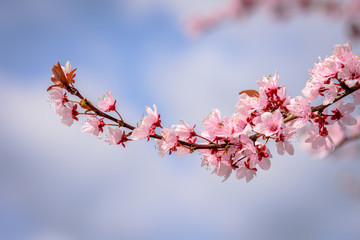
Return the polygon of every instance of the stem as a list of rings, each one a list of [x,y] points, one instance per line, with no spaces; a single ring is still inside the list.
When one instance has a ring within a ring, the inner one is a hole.
[[[114,111],[119,115],[120,120],[101,111],[92,104],[92,103],[82,96],[80,92],[73,86],[69,85],[64,87],[68,92],[75,96],[77,96],[80,100],[85,101],[86,105],[97,115],[105,118],[116,123],[116,126],[120,126],[126,128],[134,131],[135,127],[125,122],[117,111]],[[181,140],[177,141],[182,145],[190,148],[194,150],[203,149],[223,149],[233,144],[230,143],[216,144],[209,140],[198,135],[197,136],[209,142],[208,144],[204,143],[202,144],[192,143],[185,141]],[[328,104],[323,104],[312,108],[312,112],[322,111],[329,106],[359,89],[360,89],[360,85],[351,88],[347,88],[344,93],[336,97],[332,103]],[[292,114],[284,119],[284,123],[292,121],[300,117]],[[260,137],[264,135],[257,133],[248,137],[252,140],[255,141]],[[148,137],[158,139],[162,140],[162,136],[155,134]]]
[[[123,119],[120,114],[116,109],[115,111],[119,117],[122,122],[124,122]]]

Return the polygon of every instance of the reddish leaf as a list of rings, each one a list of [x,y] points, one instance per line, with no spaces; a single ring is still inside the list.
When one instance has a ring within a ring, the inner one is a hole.
[[[259,98],[259,92],[255,90],[243,90],[245,91],[241,91],[239,94],[239,95],[244,94],[249,95],[247,96],[251,97]]]
[[[76,70],[76,68],[74,69],[66,75],[67,79],[67,83],[70,84],[74,83],[74,78],[73,80],[74,74],[74,73]]]
[[[54,75],[51,79],[55,84],[56,85],[60,87],[64,87],[64,86],[68,85],[66,77],[61,66],[59,62],[57,64],[53,66],[52,71]]]

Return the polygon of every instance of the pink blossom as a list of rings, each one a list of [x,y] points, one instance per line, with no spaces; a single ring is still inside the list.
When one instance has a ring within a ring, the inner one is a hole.
[[[106,135],[109,140],[110,141],[108,141],[110,145],[117,145],[122,144],[123,147],[125,147],[125,145],[124,143],[129,140],[126,136],[126,132],[118,128],[108,127],[109,131]]]
[[[344,139],[345,135],[345,133],[344,128],[337,124],[335,124],[328,127],[328,135],[330,136],[334,146],[336,146]],[[314,149],[312,146],[311,142],[305,142],[302,146],[302,147],[313,155],[318,158],[323,158],[327,156],[328,154],[332,152],[332,151],[331,147],[330,149],[324,145],[320,146],[318,149]]]
[[[191,153],[190,149],[188,148],[179,146],[178,148],[177,146],[176,156],[178,157],[182,157],[187,155]]]
[[[233,115],[230,120],[231,121],[232,129],[232,137],[238,137],[243,134],[248,134],[252,131],[251,126],[250,124],[243,120],[239,113],[237,113]]]
[[[331,78],[337,77],[336,76],[338,72],[341,67],[341,64],[337,62],[335,58],[332,56],[326,58],[323,62],[319,57],[319,62],[315,64],[314,68],[309,70],[310,75],[312,76],[312,80],[315,81],[323,82]]]
[[[344,103],[344,101],[340,100],[334,104],[334,108],[331,112],[334,114],[330,117],[329,124],[333,124],[334,122],[338,121],[339,125],[345,124],[346,125],[351,126],[356,125],[357,121],[351,114],[355,109],[355,104],[351,103]]]
[[[108,92],[106,93],[107,97],[103,97],[102,101],[97,104],[99,105],[97,105],[100,110],[106,112],[113,111],[117,110],[115,108],[116,100],[114,100],[113,95],[111,92]]]
[[[309,102],[313,101],[317,98],[319,94],[319,90],[321,86],[321,84],[317,82],[314,82],[310,80],[307,80],[305,84],[305,88],[302,91],[302,93]]]
[[[176,146],[178,142],[178,137],[173,130],[163,128],[162,130],[161,128],[161,133],[162,139],[155,139],[155,141],[158,145],[158,151],[160,156],[163,157],[169,150],[173,151],[174,149],[176,152]]]
[[[215,129],[219,128],[217,127],[222,127],[221,114],[219,110],[218,109],[214,109],[202,122],[202,124],[205,128],[210,130]]]
[[[339,61],[343,63],[349,58],[353,55],[352,52],[352,47],[350,42],[346,42],[346,43],[341,45],[341,44],[334,45],[334,49],[333,54],[336,58]]]
[[[65,74],[66,75],[72,71],[73,69],[71,64],[70,61],[67,61],[64,67],[63,65],[62,68]],[[75,75],[74,76],[75,78]]]
[[[63,89],[59,87],[53,87],[49,92],[51,100],[54,102],[55,106],[55,112],[56,114],[60,114],[64,109],[62,108],[66,108],[66,105],[65,105],[68,101],[66,94],[67,93],[63,93]]]
[[[142,121],[138,126],[136,129],[134,129],[131,135],[131,139],[134,140],[139,140],[148,137],[148,141],[150,135],[154,135],[156,127],[161,127],[161,123],[160,116],[157,111],[156,105],[154,103],[153,107],[154,109],[153,111],[150,107],[146,107],[146,110],[148,114]]]
[[[208,169],[214,167],[213,172],[211,173],[224,177],[224,181],[231,175],[233,168],[233,167],[230,160],[225,158],[225,159],[227,159],[222,161],[222,156],[227,153],[222,153],[218,156],[216,151],[214,152],[208,149],[200,149],[199,151],[203,157],[203,160],[201,166],[207,166]]]
[[[103,128],[105,125],[104,121],[102,120],[105,118],[99,119],[94,116],[88,116],[88,121],[85,122],[82,127],[81,130],[83,133],[91,133],[95,135],[95,136],[99,136],[99,133],[102,132],[103,132]]]
[[[203,158],[201,166],[207,166],[207,168],[212,168],[212,167],[217,165],[221,158],[216,155],[216,153],[213,153],[211,150],[207,149],[199,149],[199,153],[201,154]]]
[[[296,130],[292,125],[288,125],[284,128],[282,128],[278,135],[278,137],[276,140],[276,145],[278,154],[283,155],[284,155],[285,151],[289,154],[292,155],[294,154],[294,148],[292,144],[289,140],[293,138],[295,136]]]
[[[330,152],[334,150],[335,146],[334,142],[330,136],[328,135],[325,136],[319,135],[319,126],[317,125],[311,125],[308,129],[307,134],[308,132],[308,138],[304,141],[307,143],[311,143],[312,149],[314,150],[325,149],[325,150]]]
[[[236,109],[239,115],[242,119],[246,120],[249,115],[253,112],[259,108],[259,98],[255,97],[251,97],[244,93],[243,93],[239,95],[239,100],[236,105]]]
[[[291,99],[289,105],[286,106],[290,113],[294,115],[300,117],[293,121],[294,122],[293,126],[298,129],[304,127],[307,123],[311,114],[311,107],[309,101],[300,96]]]
[[[260,90],[264,90],[277,89],[278,85],[279,76],[277,72],[278,71],[276,71],[274,76],[264,77],[263,77],[261,81],[257,81],[258,86],[259,84]]]
[[[337,96],[338,92],[338,90],[335,84],[333,83],[335,82],[330,82],[327,86],[326,92],[327,94],[324,99],[323,104],[329,104],[333,103],[333,102]]]
[[[237,169],[236,174],[237,179],[241,179],[245,177],[246,178],[246,182],[250,182],[256,174],[257,170],[256,168],[251,169],[243,162],[241,162],[240,167]]]
[[[356,85],[360,82],[360,58],[355,55],[350,58],[346,59],[344,67],[339,71],[339,77],[341,77],[344,81],[347,86],[351,88],[352,87]]]
[[[203,126],[207,129],[201,131],[201,136],[208,138],[213,141],[219,138],[228,138],[232,136],[233,130],[230,119],[226,117],[222,120],[221,119],[221,114],[219,110],[218,109],[214,109],[211,113],[211,114],[206,117],[205,118],[202,122]]]
[[[228,161],[219,161],[217,165],[215,167],[212,173],[215,174],[220,177],[224,177],[223,182],[227,180],[230,176],[232,172],[233,169],[231,165]]]
[[[253,130],[258,133],[264,134],[265,136],[269,137],[275,134],[279,131],[283,124],[283,119],[282,115],[279,110],[277,110],[273,113],[267,112],[263,113],[259,118],[258,116],[258,121],[254,127]]]
[[[52,100],[56,103],[61,103],[61,101],[63,97],[63,89],[59,87],[53,87],[49,92],[51,100]]]
[[[66,106],[58,110],[59,111],[58,114],[62,117],[61,121],[64,125],[69,126],[70,126],[73,124],[73,120],[79,121],[78,120],[78,118],[76,117],[79,113],[77,111],[77,105],[73,103],[69,102]]]
[[[192,137],[195,136],[196,136],[196,134],[194,130],[195,126],[193,127],[191,127],[183,120],[180,121],[184,124],[174,125],[172,125],[172,129],[174,130],[176,134],[179,138],[181,140],[187,140]]]
[[[327,104],[332,103],[337,95],[338,91],[334,83],[330,80],[336,77],[342,65],[332,56],[325,58],[324,62],[320,59],[313,69],[309,70],[310,75],[312,76],[311,80],[307,80],[305,87],[302,92],[306,99],[310,101],[314,101],[318,96],[320,94],[325,97],[323,104]]]
[[[252,168],[256,168],[256,167],[258,164],[260,168],[264,170],[266,170],[270,169],[271,165],[270,157],[271,159],[272,157],[270,150],[264,145],[261,142],[257,141],[255,143],[256,150],[254,154],[249,158],[249,167]]]

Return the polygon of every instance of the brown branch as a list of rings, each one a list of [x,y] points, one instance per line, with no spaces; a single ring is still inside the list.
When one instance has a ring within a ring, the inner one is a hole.
[[[124,127],[130,130],[134,130],[136,128],[122,120],[116,119],[116,118],[101,111],[97,108],[89,101],[80,94],[80,92],[74,87],[69,85],[64,88],[71,94],[76,96],[83,101],[85,101],[85,103],[90,109],[92,111],[99,116],[103,117],[118,124],[120,127]],[[231,143],[217,144],[214,143],[200,144],[193,143],[181,140],[177,140],[180,144],[194,150],[203,149],[224,149],[230,145],[232,145]],[[312,112],[322,111],[329,106],[359,89],[360,89],[360,84],[351,88],[346,89],[344,93],[335,98],[333,102],[329,104],[323,104],[312,108]],[[292,121],[300,117],[292,114],[284,119],[284,123]],[[255,141],[260,137],[264,135],[257,133],[248,137],[252,140]],[[151,138],[158,139],[162,139],[162,136],[156,134],[148,136]]]
[[[130,130],[134,130],[136,128],[135,127],[125,122],[103,112],[97,108],[89,101],[81,95],[81,94],[75,87],[71,86],[67,86],[66,89],[69,93],[75,96],[84,101],[85,101],[85,103],[90,109],[92,111],[99,116],[103,117],[118,124],[119,126],[124,127]],[[200,144],[192,143],[180,140],[178,142],[182,145],[183,145],[195,150],[200,149],[220,149],[225,148],[227,144],[216,144],[212,143],[206,144]],[[162,139],[162,136],[156,134],[155,135],[151,135],[148,137],[152,138],[157,139]]]

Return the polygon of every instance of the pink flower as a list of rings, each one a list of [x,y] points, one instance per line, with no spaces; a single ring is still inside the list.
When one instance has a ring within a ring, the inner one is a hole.
[[[258,141],[256,141],[255,146],[256,150],[249,158],[248,162],[251,169],[256,167],[258,164],[261,169],[266,170],[270,169],[271,165],[270,157],[271,159],[272,157],[270,150],[264,145],[262,145],[262,143]]]
[[[56,103],[61,103],[61,101],[63,97],[63,89],[59,87],[53,87],[49,92],[51,100],[52,100]]]
[[[318,96],[319,95],[320,83],[311,81],[312,80],[307,80],[305,84],[305,88],[302,91],[302,93],[309,102],[314,101]]]
[[[278,85],[279,76],[277,72],[276,70],[274,77],[271,76],[267,77],[263,77],[261,81],[257,81],[257,83],[260,87],[261,90],[265,90],[277,89]]]
[[[113,94],[110,92],[108,92],[106,93],[107,97],[104,97],[101,102],[97,103],[99,104],[97,105],[100,110],[106,112],[113,111],[117,110],[115,108],[116,100],[113,99]]]
[[[331,138],[332,143],[335,147],[336,146],[342,141],[345,136],[345,133],[344,128],[337,124],[336,125],[332,125],[328,127],[328,134]],[[325,144],[316,149],[313,148],[311,142],[306,142],[302,144],[302,148],[306,150],[311,154],[318,158],[323,158],[327,156],[328,154],[332,152],[332,148],[329,149]]]
[[[176,134],[179,138],[181,140],[186,140],[193,137],[194,136],[196,136],[196,134],[194,130],[195,126],[193,127],[191,127],[183,120],[180,121],[184,124],[174,125],[172,125],[172,129],[174,130]]]
[[[357,121],[351,114],[355,109],[355,104],[353,103],[346,103],[345,105],[344,101],[340,100],[334,104],[334,108],[331,112],[334,114],[330,117],[329,124],[333,124],[334,122],[338,121],[339,125],[345,124],[346,125],[351,126],[356,125]]]
[[[64,125],[69,126],[70,126],[73,124],[73,120],[79,121],[78,120],[78,118],[76,117],[79,113],[77,111],[77,105],[73,103],[69,102],[66,106],[60,109],[57,110],[59,111],[58,114],[62,117],[61,121]]]
[[[325,97],[323,104],[327,104],[332,103],[337,95],[338,91],[337,87],[331,80],[332,78],[336,78],[337,75],[342,66],[337,60],[334,56],[329,56],[322,62],[320,58],[318,63],[316,63],[314,68],[308,71],[312,77],[311,80],[307,80],[305,88],[302,91],[303,95],[310,101],[314,101],[318,96],[320,94]]]
[[[338,92],[338,89],[334,83],[335,82],[331,82],[327,85],[327,89],[325,91],[327,94],[324,99],[323,104],[329,104],[333,103],[333,102],[337,96]]]
[[[125,142],[129,141],[129,140],[126,136],[126,132],[118,128],[108,127],[109,131],[106,135],[109,140],[110,141],[108,141],[110,145],[117,145],[122,144],[123,147],[125,147]]]
[[[179,146],[178,148],[177,146],[177,150],[176,155],[178,157],[182,157],[187,155],[191,153],[189,148]]]
[[[171,154],[171,151],[176,151],[176,146],[178,142],[178,137],[173,130],[163,128],[162,130],[161,128],[161,133],[162,139],[155,139],[155,141],[158,145],[158,151],[160,156],[162,157],[170,150],[169,154]]]
[[[55,112],[56,114],[60,114],[64,109],[62,108],[66,108],[66,104],[68,101],[66,94],[67,93],[63,93],[63,89],[59,87],[53,87],[49,92],[51,100],[54,102],[55,106]]]
[[[99,136],[99,133],[102,132],[103,132],[103,128],[105,125],[104,121],[102,120],[105,118],[99,119],[94,116],[88,116],[88,121],[85,122],[82,127],[81,130],[83,133],[91,133],[95,135],[95,136]]]
[[[341,44],[334,45],[334,49],[333,54],[337,60],[343,63],[354,54],[352,52],[352,47],[350,42],[346,42],[346,43],[341,45]]]
[[[283,119],[282,115],[279,110],[277,110],[273,113],[267,112],[263,113],[260,117],[257,118],[258,122],[255,125],[253,129],[255,132],[263,134],[268,137],[269,137],[275,134],[279,131],[283,124]]]
[[[285,151],[291,155],[295,154],[294,153],[294,148],[291,142],[288,141],[292,138],[293,138],[296,132],[296,130],[293,126],[289,125],[284,128],[282,128],[278,135],[278,137],[276,140],[276,145],[278,154],[283,155],[284,155]]]
[[[202,124],[206,129],[211,130],[216,129],[220,127],[222,127],[221,114],[219,110],[218,109],[214,109],[202,122]]]
[[[294,122],[293,126],[298,129],[299,129],[306,125],[308,121],[311,114],[311,107],[309,101],[300,96],[296,96],[298,97],[293,98],[290,100],[290,104],[286,106],[290,113],[294,115],[299,117],[298,119],[294,120]]]
[[[219,161],[215,167],[212,173],[215,174],[220,177],[224,177],[223,182],[227,180],[230,176],[232,172],[233,169],[230,163],[225,161]]]
[[[242,134],[248,134],[252,131],[251,126],[250,124],[243,120],[240,114],[236,113],[230,118],[232,129],[232,137],[238,137]]]
[[[245,162],[241,162],[240,165],[240,166],[236,172],[236,175],[237,179],[241,179],[245,177],[246,178],[246,182],[250,182],[256,174],[257,170],[256,168],[249,168],[249,167]]]
[[[236,105],[235,107],[239,115],[242,119],[246,120],[251,113],[255,111],[259,108],[259,98],[255,97],[251,97],[244,93],[243,93],[239,95],[239,100]]]
[[[73,69],[70,61],[67,61],[65,65],[66,66],[61,66],[65,74],[66,74],[70,73]]]
[[[232,136],[233,130],[230,119],[226,117],[222,120],[221,119],[221,114],[219,110],[218,109],[214,109],[211,113],[211,114],[206,117],[205,118],[202,122],[203,126],[207,129],[201,131],[201,135],[204,137],[208,138],[213,141],[218,140],[224,138],[228,138]]]
[[[312,77],[312,81],[321,82],[323,82],[331,78],[337,77],[336,76],[338,72],[341,67],[341,64],[337,62],[335,58],[332,56],[326,58],[323,62],[319,57],[319,62],[315,64],[314,68],[309,70],[309,72]]]
[[[356,85],[360,82],[360,58],[355,55],[350,58],[346,59],[344,67],[339,71],[339,77],[340,77],[344,80],[346,85],[351,88],[352,87]]]
[[[156,127],[161,127],[161,123],[160,116],[157,111],[156,105],[154,104],[153,106],[154,110],[146,106],[146,110],[148,114],[139,125],[136,129],[134,129],[131,135],[131,139],[134,140],[139,140],[148,137],[148,141],[150,135],[154,135]]]
[[[312,149],[316,151],[317,150],[321,149],[325,149],[327,151],[331,152],[334,150],[335,146],[335,145],[332,139],[329,135],[323,136],[322,137],[319,133],[319,126],[314,124],[309,127],[307,133],[308,133],[308,137],[305,141],[305,143],[311,143]]]
[[[203,158],[201,166],[207,166],[207,168],[212,168],[212,167],[217,165],[221,158],[216,155],[216,152],[212,152],[211,150],[207,149],[199,149],[199,153],[201,154]]]

